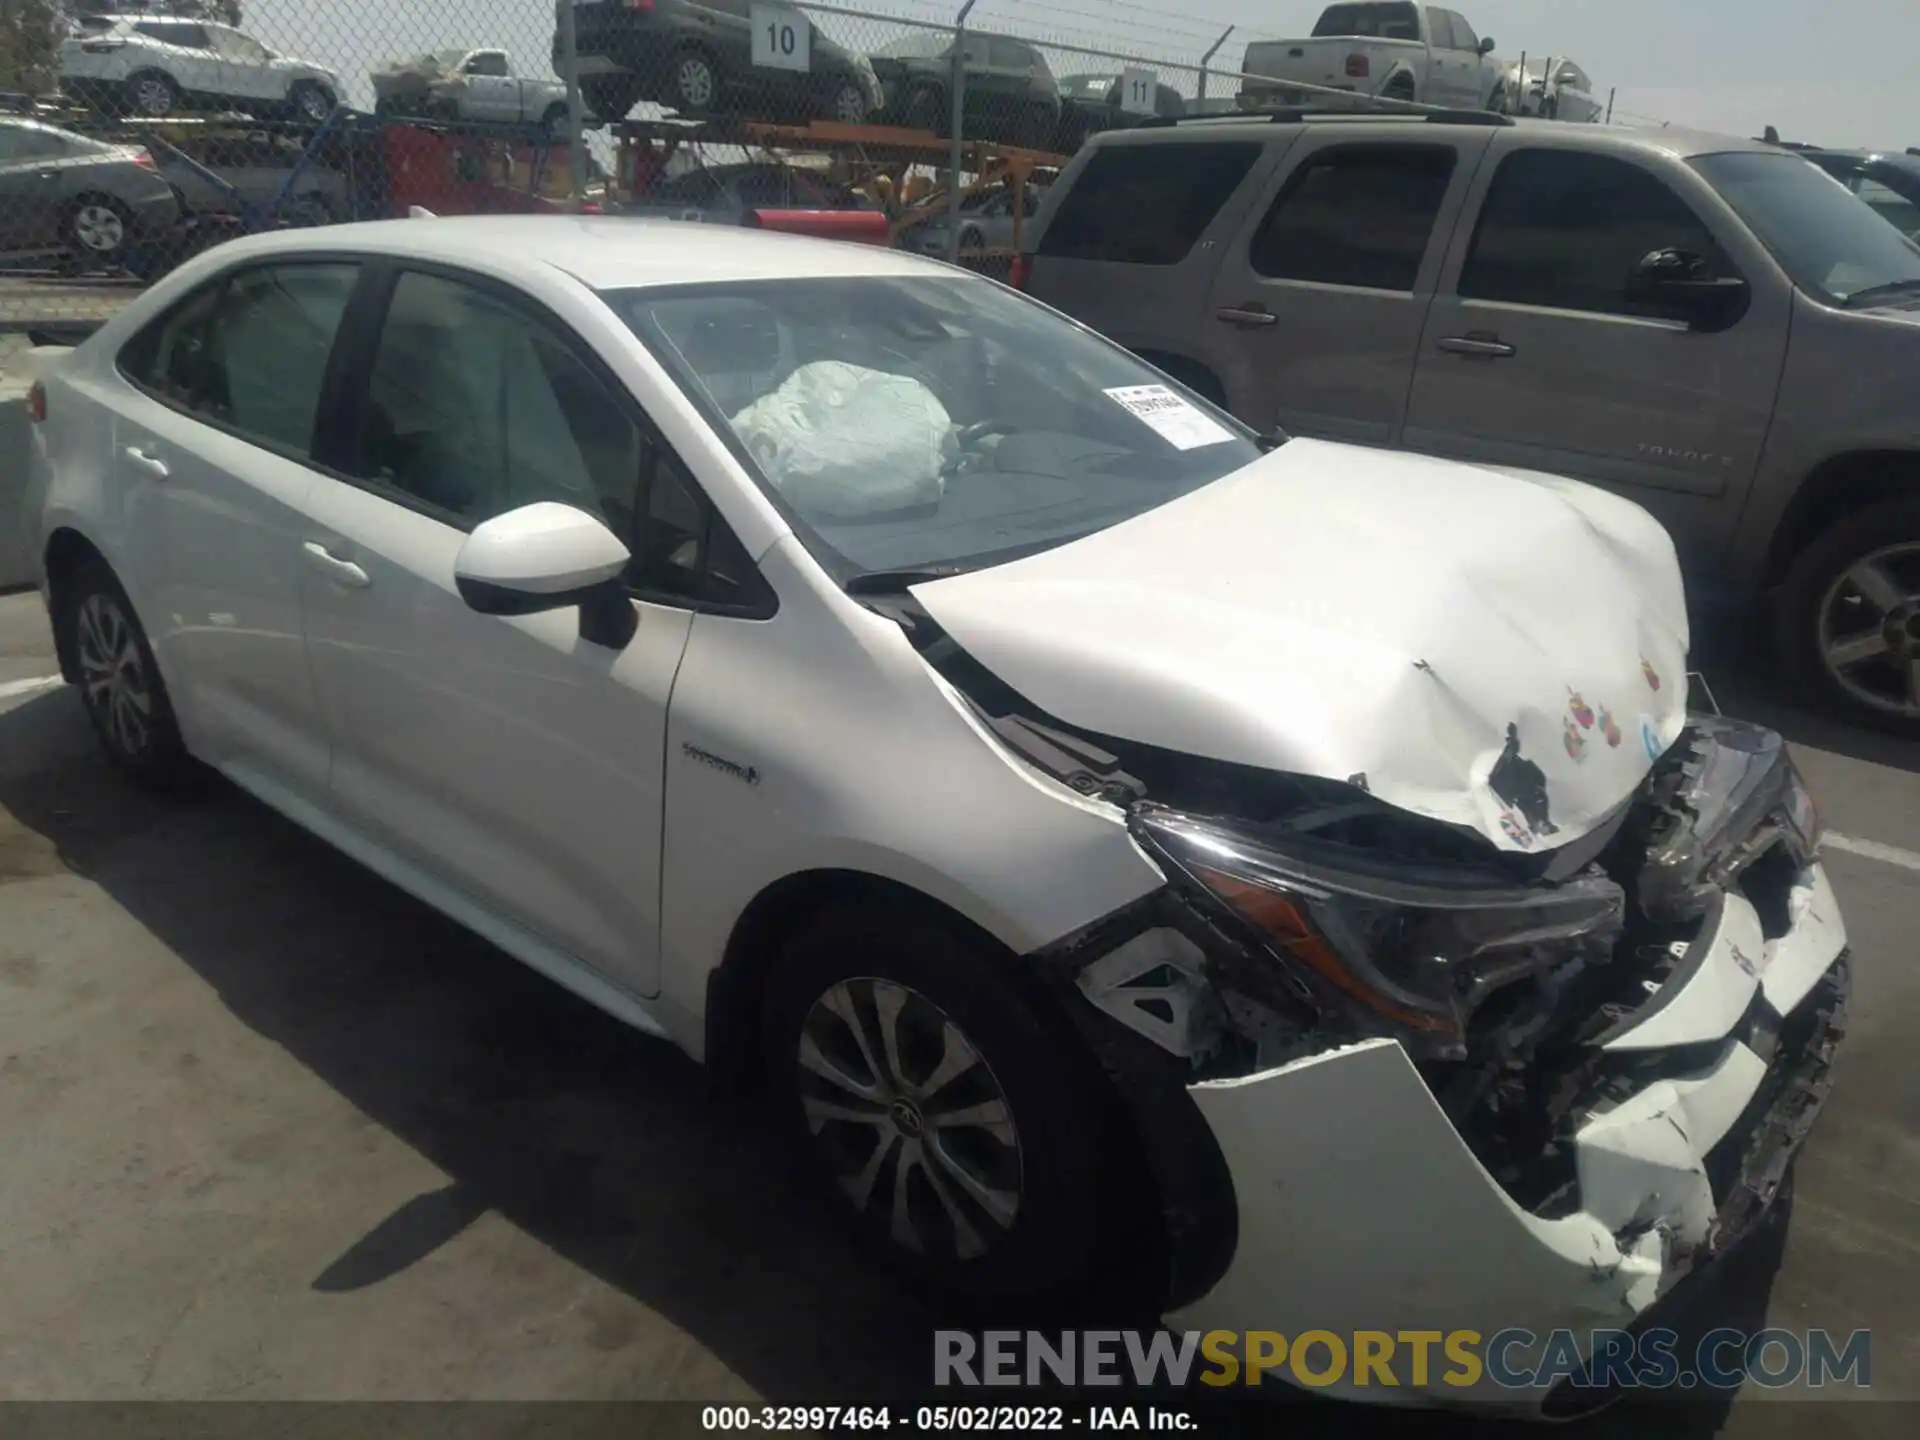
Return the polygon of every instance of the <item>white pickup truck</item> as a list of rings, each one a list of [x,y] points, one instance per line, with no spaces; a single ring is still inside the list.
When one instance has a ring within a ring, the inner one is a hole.
[[[371,74],[377,109],[384,113],[427,115],[451,119],[541,123],[556,128],[566,121],[566,87],[558,81],[532,78],[518,74],[504,50],[452,48],[390,63]]]
[[[1459,12],[1397,0],[1365,0],[1330,5],[1323,11],[1309,38],[1249,42],[1245,52],[1240,105],[1243,110],[1259,110],[1329,101],[1316,87],[1463,109],[1505,110],[1505,66],[1491,56],[1495,41],[1480,38]]]

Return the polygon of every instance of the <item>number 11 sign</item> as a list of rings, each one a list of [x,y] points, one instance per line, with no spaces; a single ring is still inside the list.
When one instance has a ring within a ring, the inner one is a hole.
[[[1144,68],[1126,68],[1121,75],[1120,109],[1129,114],[1154,115],[1157,111],[1157,72]]]

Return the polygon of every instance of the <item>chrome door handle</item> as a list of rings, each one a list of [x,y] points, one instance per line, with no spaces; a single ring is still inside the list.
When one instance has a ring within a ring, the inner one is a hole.
[[[169,474],[169,468],[163,459],[137,446],[129,445],[122,448],[124,455],[136,466],[158,479],[166,479]]]
[[[1240,326],[1270,326],[1277,323],[1278,316],[1266,310],[1257,308],[1228,306],[1216,310],[1216,318],[1224,322]]]
[[[1443,337],[1437,343],[1437,348],[1445,352],[1480,358],[1509,358],[1516,354],[1515,347],[1489,335],[1476,333],[1465,336]]]
[[[313,565],[333,582],[343,587],[352,589],[365,588],[371,583],[368,574],[357,564],[337,558],[318,542],[304,542],[303,548]]]

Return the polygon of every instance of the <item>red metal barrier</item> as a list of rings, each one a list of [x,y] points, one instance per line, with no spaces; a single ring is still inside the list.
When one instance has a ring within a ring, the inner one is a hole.
[[[744,214],[742,224],[747,227],[884,246],[890,244],[890,229],[885,213],[876,210],[753,209]]]

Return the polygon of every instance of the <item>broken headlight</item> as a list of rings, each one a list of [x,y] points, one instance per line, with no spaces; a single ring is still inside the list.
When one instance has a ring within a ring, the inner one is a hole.
[[[1641,906],[1651,917],[1672,923],[1695,919],[1704,914],[1713,897],[1777,840],[1786,838],[1799,864],[1813,859],[1821,831],[1811,797],[1779,734],[1763,727],[1716,717],[1695,717],[1684,740],[1688,748],[1674,783],[1655,796],[1663,817],[1649,844],[1638,884]]]
[[[1224,909],[1270,953],[1293,969],[1322,1002],[1345,1006],[1369,1033],[1391,1033],[1421,1059],[1464,1059],[1469,1019],[1493,993],[1531,984],[1548,999],[1572,974],[1608,959],[1624,925],[1625,892],[1602,875],[1582,876],[1554,887],[1528,887],[1480,870],[1397,864],[1376,854],[1165,810],[1139,810],[1133,820],[1135,835],[1174,871]]]

